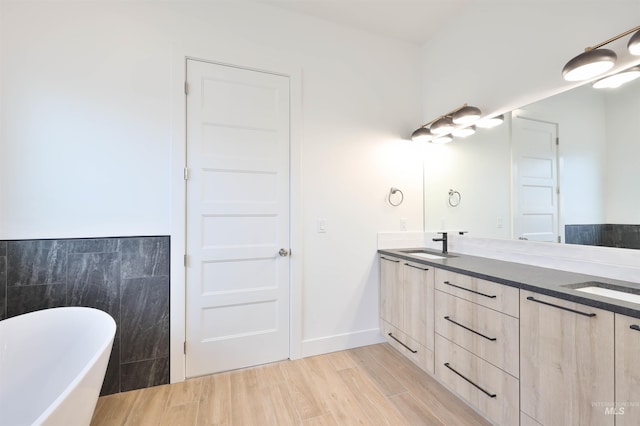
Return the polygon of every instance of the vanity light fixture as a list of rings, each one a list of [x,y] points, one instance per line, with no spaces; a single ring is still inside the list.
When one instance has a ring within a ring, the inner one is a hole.
[[[412,133],[411,138],[414,141],[420,142],[447,143],[451,141],[453,137],[463,134],[469,135],[475,133],[475,126],[472,130],[470,125],[480,117],[481,113],[480,108],[469,106],[466,103],[461,106],[451,111],[446,113],[423,125]]]
[[[456,129],[454,129],[451,134],[455,137],[462,137],[462,138],[470,136],[476,133],[476,126],[474,125],[470,125],[472,126]]]
[[[443,134],[445,135],[440,135],[435,138],[431,141],[434,144],[445,144],[450,142],[453,140],[453,136],[450,134]]]
[[[638,30],[630,39],[627,46],[629,51],[632,55],[640,55],[640,30]]]
[[[600,79],[593,83],[592,87],[597,89],[606,88],[616,88],[626,83],[634,80],[640,77],[640,64],[627,69],[615,74]]]
[[[484,119],[481,120],[476,123],[477,127],[484,128],[492,128],[497,126],[503,123],[504,121],[504,115],[502,114],[497,116]]]
[[[418,142],[427,142],[431,141],[434,137],[434,136],[428,128],[422,127],[412,133],[411,138],[413,141]]]
[[[454,124],[451,118],[447,116],[443,116],[435,121],[430,128],[431,132],[437,135],[440,135],[450,133],[454,128]]]
[[[617,55],[613,50],[600,48],[631,33],[636,32],[629,42],[628,47],[629,51],[635,55],[640,54],[640,25],[605,41],[585,49],[585,51],[572,59],[565,65],[562,71],[564,79],[568,81],[584,81],[602,74],[611,69],[614,65],[617,59]]]
[[[452,115],[452,119],[453,123],[460,125],[467,125],[472,123],[478,120],[481,116],[481,112],[479,108],[471,106],[464,106]]]

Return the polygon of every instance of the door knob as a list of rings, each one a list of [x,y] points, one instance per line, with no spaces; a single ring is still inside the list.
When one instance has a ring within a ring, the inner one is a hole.
[[[289,253],[287,249],[283,248],[281,248],[278,253],[281,257],[285,257],[289,255]]]

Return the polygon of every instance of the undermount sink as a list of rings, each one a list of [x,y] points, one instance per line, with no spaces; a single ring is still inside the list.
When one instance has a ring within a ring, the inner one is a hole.
[[[418,252],[419,253],[410,253],[411,255],[428,259],[432,260],[445,259],[446,257],[426,253],[422,253]]]
[[[577,291],[615,299],[633,303],[640,305],[640,289],[635,289],[618,286],[611,284],[596,282],[588,282],[586,283],[575,284],[566,286],[572,288]]]
[[[413,256],[420,257],[426,259],[433,260],[437,260],[446,259],[452,257],[456,257],[446,254],[436,254],[429,252],[425,250],[409,250],[405,251],[401,251],[404,253],[409,254]]]

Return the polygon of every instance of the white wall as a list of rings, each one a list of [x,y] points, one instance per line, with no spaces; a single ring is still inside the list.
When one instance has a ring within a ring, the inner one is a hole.
[[[375,256],[377,230],[400,230],[403,217],[409,230],[422,231],[422,159],[413,143],[401,140],[412,132],[421,115],[420,48],[271,8],[244,2],[108,2],[5,2],[2,19],[2,143],[0,180],[4,190],[1,208],[0,239],[170,234],[176,227],[172,222],[172,209],[178,218],[182,199],[171,199],[171,186],[179,187],[180,166],[173,161],[181,156],[184,102],[181,91],[185,55],[271,70],[298,70],[302,77],[300,138],[295,141],[303,180],[294,185],[302,194],[301,209],[302,252],[293,252],[302,268],[301,281],[292,283],[302,296],[302,353],[306,355],[376,341],[378,284]],[[172,298],[183,294],[178,253],[173,251]],[[404,191],[405,200],[400,208],[389,207],[385,199],[392,185]],[[328,219],[328,233],[316,234],[316,218]],[[172,310],[172,333],[179,328],[180,312]],[[172,379],[176,381],[176,360],[172,351]],[[172,248],[181,246],[181,240],[173,238]]]
[[[607,176],[605,196],[605,223],[630,224],[640,224],[640,198],[638,194],[638,182],[640,182],[640,171],[638,167],[638,160],[640,156],[640,79],[620,88],[607,93],[605,99],[607,110]]]
[[[9,239],[169,234],[170,225],[170,163],[171,111],[170,107],[171,61],[170,45],[158,25],[158,11],[141,5],[121,3],[113,7],[96,3],[22,3],[4,2],[2,58],[2,119],[3,127],[0,178],[4,190],[1,209],[0,238]]]

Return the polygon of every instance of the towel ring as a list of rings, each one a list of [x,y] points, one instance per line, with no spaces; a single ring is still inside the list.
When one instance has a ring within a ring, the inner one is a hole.
[[[449,195],[448,201],[449,205],[453,207],[457,207],[460,204],[461,200],[461,196],[460,192],[450,189],[448,193]]]
[[[391,186],[390,191],[388,197],[388,201],[390,205],[396,207],[402,204],[404,197],[403,192],[399,189]],[[392,195],[397,194],[395,193],[400,193],[400,200],[396,203],[395,204],[392,200]]]

